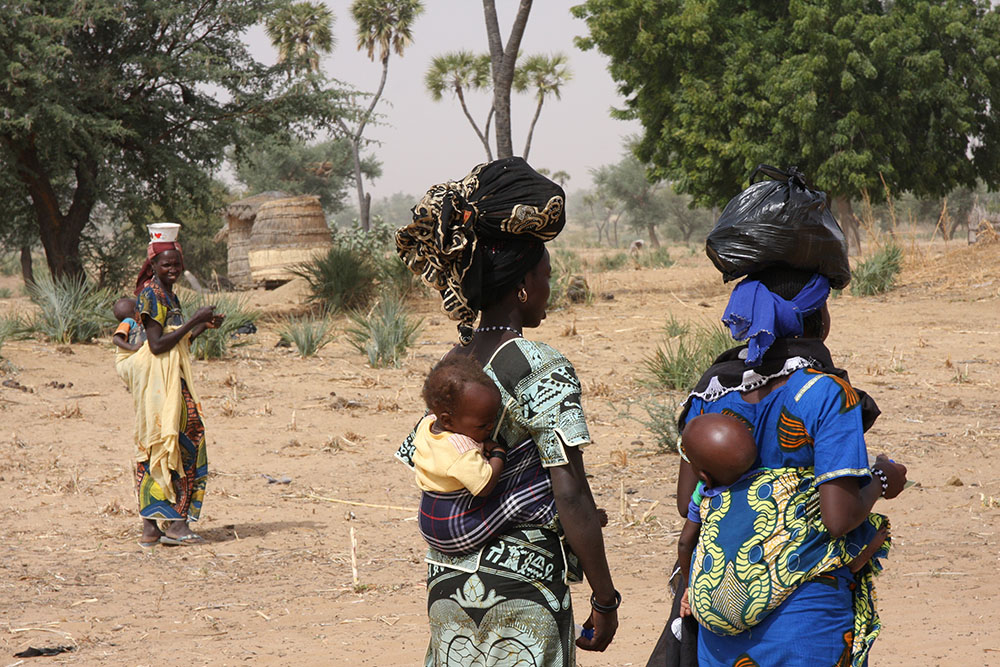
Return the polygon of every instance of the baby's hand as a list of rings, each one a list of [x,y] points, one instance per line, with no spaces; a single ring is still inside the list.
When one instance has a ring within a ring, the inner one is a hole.
[[[603,508],[597,508],[597,513],[600,525],[602,528],[608,526],[608,516],[607,511]]]
[[[689,604],[688,595],[688,589],[686,589],[682,595],[681,601],[679,609],[679,616],[684,617],[692,615],[691,608]]]

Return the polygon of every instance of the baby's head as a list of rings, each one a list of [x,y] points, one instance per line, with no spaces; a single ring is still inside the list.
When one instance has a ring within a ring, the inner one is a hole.
[[[441,427],[448,431],[465,435],[480,443],[491,436],[500,407],[500,392],[475,359],[460,355],[454,355],[443,360],[432,368],[424,383],[422,395],[429,410],[434,413]]]
[[[113,313],[116,319],[120,322],[129,317],[133,317],[136,307],[136,302],[135,298],[123,297],[116,300],[113,305]]]
[[[733,416],[715,413],[706,413],[689,420],[683,431],[681,444],[698,477],[710,487],[731,485],[737,481],[741,475],[752,467],[757,457],[757,448],[748,426]]]

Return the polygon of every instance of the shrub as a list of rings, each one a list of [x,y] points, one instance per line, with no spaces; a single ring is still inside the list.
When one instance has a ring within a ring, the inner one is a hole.
[[[21,271],[20,259],[18,253],[0,253],[0,275],[7,276],[20,275]]]
[[[628,255],[623,252],[619,252],[613,255],[608,255],[602,256],[598,262],[598,269],[601,271],[606,271],[617,270],[625,267],[628,262]]]
[[[678,320],[675,316],[671,315],[665,324],[664,329],[664,333],[670,338],[683,335],[689,333],[691,327],[689,322]]]
[[[870,296],[880,294],[891,290],[895,285],[897,277],[901,269],[902,259],[902,250],[895,242],[890,241],[877,250],[866,260],[859,263],[852,272],[851,293],[856,296]]]
[[[378,277],[378,269],[375,262],[371,259],[372,255],[340,245],[335,245],[327,253],[294,268],[293,273],[305,279],[310,289],[309,301],[318,303],[325,309],[331,312],[365,308],[370,304],[375,292],[375,282]]]
[[[199,308],[206,305],[214,305],[216,314],[225,314],[223,322],[217,329],[207,329],[192,342],[191,353],[195,358],[203,360],[220,358],[226,355],[230,347],[236,347],[246,344],[246,340],[237,340],[237,329],[253,322],[260,317],[260,312],[247,307],[246,298],[227,295],[200,295],[188,290],[181,290],[178,294],[181,299],[183,313],[189,318]]]
[[[8,288],[0,288],[0,299],[7,299],[12,297],[12,291]]]
[[[410,270],[396,253],[383,255],[377,264],[379,285],[385,289],[404,298],[409,296],[419,284],[417,277]]]
[[[13,337],[18,333],[22,326],[20,322],[16,317],[10,316],[0,317],[0,352],[2,352],[2,347],[6,340]]]
[[[676,419],[678,404],[670,401],[663,403],[651,400],[641,404],[647,415],[647,419],[636,418],[654,437],[654,443],[658,451],[665,452],[678,452],[677,444],[679,436]]]
[[[583,276],[579,274],[583,264],[578,256],[570,251],[558,251],[550,255],[552,274],[550,280],[550,294],[547,309],[554,310],[567,306],[571,302],[577,303],[581,302],[590,303],[593,299],[593,295]]]
[[[736,344],[729,334],[728,330],[720,324],[683,329],[683,333],[669,338],[659,345],[643,362],[651,384],[675,390],[687,391],[691,389],[704,372],[719,355]]]
[[[312,357],[323,347],[334,339],[333,325],[327,317],[311,317],[289,318],[281,323],[277,329],[282,341],[294,344],[301,357]]]
[[[146,235],[137,233],[134,227],[118,226],[101,233],[92,230],[81,241],[81,252],[85,262],[95,277],[99,286],[115,292],[124,291],[134,285],[139,268],[145,258],[146,246]]]
[[[668,248],[664,247],[659,247],[648,252],[644,252],[639,255],[638,260],[639,265],[645,268],[668,268],[674,263],[670,257]]]
[[[84,342],[103,334],[114,322],[110,306],[115,298],[111,291],[95,285],[84,276],[70,276],[53,279],[48,273],[41,273],[27,289],[29,297],[40,309],[27,324],[27,331],[41,334],[51,341],[63,343]]]
[[[399,362],[414,339],[422,321],[411,319],[406,312],[403,301],[397,294],[383,294],[381,298],[367,315],[356,311],[349,316],[353,325],[346,330],[348,341],[361,352],[367,354],[371,367],[399,366]]]

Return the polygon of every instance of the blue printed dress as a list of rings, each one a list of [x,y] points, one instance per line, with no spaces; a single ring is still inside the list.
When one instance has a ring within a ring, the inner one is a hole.
[[[711,402],[693,395],[686,416],[687,421],[702,413],[725,413],[740,419],[751,429],[760,452],[755,467],[812,469],[815,486],[840,477],[856,477],[862,486],[871,481],[858,394],[844,379],[810,368],[801,368],[788,375],[788,381],[755,404],[744,401],[739,391],[728,392]],[[845,565],[804,582],[756,626],[737,634],[717,634],[702,627],[698,637],[698,662],[701,667],[762,666],[804,667],[852,665],[856,612],[854,590],[860,583]],[[692,577],[698,568],[730,567],[734,572],[745,571],[761,558],[758,550],[752,548],[744,525],[730,533],[741,536],[727,542],[726,515],[714,517],[719,528],[712,554],[703,550],[701,540],[692,560]],[[855,664],[864,664],[868,646],[879,631],[876,616],[862,639],[866,649]],[[731,512],[738,521],[737,503],[722,508],[716,496],[716,512]],[[847,547],[855,553],[861,545],[852,544],[852,533],[847,536]],[[732,596],[734,588],[722,586],[719,594]],[[858,541],[865,541],[871,534],[859,529]],[[794,640],[803,636],[804,628],[809,635],[806,643]]]

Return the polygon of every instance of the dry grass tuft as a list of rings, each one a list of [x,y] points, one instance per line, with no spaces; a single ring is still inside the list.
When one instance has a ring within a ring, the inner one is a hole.
[[[52,411],[52,416],[59,419],[82,418],[83,414],[78,403],[74,403],[71,407],[69,404],[63,406],[61,409]]]

